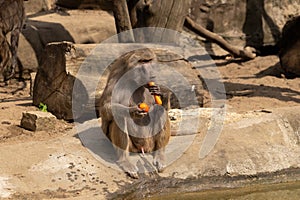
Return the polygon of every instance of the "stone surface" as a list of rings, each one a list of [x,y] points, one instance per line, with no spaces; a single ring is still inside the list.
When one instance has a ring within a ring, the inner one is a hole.
[[[283,26],[290,17],[300,15],[300,6],[298,0],[221,0],[194,0],[191,12],[192,15],[196,21],[209,29],[220,34],[232,43],[243,46],[244,45],[256,47],[259,47],[265,44],[273,44],[277,43],[280,37],[280,33]]]
[[[199,109],[189,109],[185,110],[177,109],[171,109],[169,112],[169,117],[171,121],[171,135],[174,136],[180,136],[197,134],[200,131],[206,129],[210,124],[212,109],[208,108],[201,108]]]
[[[213,176],[228,175],[232,176],[243,175],[255,175],[261,173],[269,173],[279,171],[284,169],[300,167],[300,137],[299,133],[300,127],[299,120],[299,107],[292,108],[285,108],[269,110],[269,112],[261,111],[254,111],[241,114],[229,112],[225,115],[223,128],[216,144],[211,152],[204,158],[199,157],[200,148],[203,146],[203,140],[209,127],[214,125],[210,122],[206,129],[200,130],[200,134],[195,137],[193,143],[181,158],[177,160],[165,170],[167,174],[176,173],[175,177],[182,178],[208,176]],[[207,114],[212,111],[206,110]],[[210,121],[210,117],[207,119]]]
[[[165,177],[174,177],[182,179],[193,178],[197,178],[205,176],[221,176],[225,175],[234,176],[242,175],[251,176],[263,173],[270,173],[292,168],[300,168],[300,137],[299,132],[300,130],[298,106],[292,108],[284,108],[272,110],[268,113],[264,111],[254,111],[242,114],[234,113],[230,112],[226,114],[223,123],[223,128],[217,142],[212,151],[207,154],[204,158],[199,158],[199,153],[202,146],[203,140],[209,128],[214,126],[211,120],[212,110],[202,111],[201,115],[209,121],[209,125],[201,128],[197,135],[184,135],[172,137],[166,149],[166,157],[168,165],[165,171],[161,175]],[[98,120],[92,120],[83,124],[78,127],[80,139],[85,147],[91,151],[98,160],[112,168],[118,169],[117,165],[113,163],[116,158],[112,146],[106,137],[101,134],[100,128],[100,124]],[[132,155],[131,158],[135,163],[141,160],[139,155]],[[153,157],[148,155],[140,162],[144,163],[147,159],[150,164]],[[142,171],[144,165],[140,165]]]
[[[287,77],[300,76],[300,50],[299,52],[300,46],[300,16],[297,17],[287,22],[283,29],[281,44],[280,49],[280,53],[279,55],[282,69],[283,69]]]
[[[37,12],[37,8],[30,7],[27,3],[27,19],[25,23],[25,27],[23,28],[19,43],[18,54],[20,60],[25,70],[36,71],[43,51],[47,43],[67,41],[81,44],[99,43],[111,36],[115,34],[114,19],[109,13],[101,10],[71,10],[64,13],[48,11]]]
[[[28,112],[23,112],[21,122],[21,127],[28,130],[33,131],[46,131],[53,130],[55,127],[55,123],[56,117],[50,113],[49,112],[35,111],[26,111]]]
[[[31,13],[36,13],[38,12],[52,9],[55,5],[56,0],[28,0],[30,1],[25,1],[24,3],[27,14],[28,13],[33,14]]]

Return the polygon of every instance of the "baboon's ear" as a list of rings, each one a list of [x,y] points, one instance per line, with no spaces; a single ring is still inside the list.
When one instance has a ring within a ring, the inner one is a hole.
[[[140,63],[144,62],[148,62],[154,60],[156,56],[153,51],[147,48],[143,48],[145,49],[140,49],[133,52],[129,53],[127,61],[128,66],[131,67],[138,65]]]

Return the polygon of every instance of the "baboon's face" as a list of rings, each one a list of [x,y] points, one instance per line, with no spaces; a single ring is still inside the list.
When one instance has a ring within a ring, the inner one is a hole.
[[[138,65],[132,69],[132,77],[136,84],[139,84],[137,85],[141,86],[151,81],[155,78],[155,73],[154,73],[152,64],[150,62],[148,63],[142,63]]]

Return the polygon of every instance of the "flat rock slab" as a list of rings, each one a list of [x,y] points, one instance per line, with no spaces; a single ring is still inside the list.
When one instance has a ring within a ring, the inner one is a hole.
[[[177,178],[183,178],[205,176],[219,176],[228,175],[232,176],[243,175],[256,175],[262,173],[271,173],[291,168],[300,168],[300,147],[299,143],[300,139],[299,130],[300,130],[299,117],[299,107],[285,108],[270,110],[259,110],[241,114],[237,113],[229,112],[224,116],[223,127],[220,133],[216,136],[217,141],[213,146],[212,151],[206,151],[206,157],[200,156],[201,150],[209,148],[211,144],[204,142],[205,138],[209,136],[209,129],[214,127],[214,123],[208,122],[209,126],[205,129],[201,130],[194,140],[194,142],[184,154],[185,155],[174,162],[171,166],[167,167],[165,173],[169,175],[175,173]],[[207,121],[211,121],[209,117]]]
[[[21,122],[21,127],[31,131],[46,131],[53,130],[55,127],[56,121],[56,117],[50,113],[49,112],[35,111],[29,111],[27,112],[23,112]]]
[[[49,194],[59,199],[63,194],[65,199],[109,199],[107,195],[115,192],[125,185],[132,187],[132,189],[147,192],[149,188],[145,184],[141,187],[136,187],[121,169],[117,166],[115,152],[112,145],[100,131],[101,123],[97,118],[83,123],[76,123],[74,129],[60,137],[38,141],[17,142],[11,145],[0,145],[0,198],[21,199],[50,199]],[[159,175],[165,177],[169,181],[164,187],[170,187],[185,188],[189,186],[174,185],[173,179],[202,180],[196,183],[191,183],[195,190],[207,189],[226,186],[227,182],[222,182],[221,186],[215,183],[216,177],[237,176],[264,178],[261,173],[272,173],[287,169],[300,167],[300,138],[299,107],[290,107],[288,108],[252,111],[247,113],[240,113],[226,112],[223,129],[213,150],[204,158],[199,158],[199,152],[202,145],[206,130],[213,125],[210,121],[212,110],[207,110],[200,109],[199,114],[200,118],[207,118],[208,126],[197,134],[172,137],[166,149],[167,169]],[[152,165],[153,158],[150,154],[143,157],[139,154],[132,154],[129,160],[137,165],[141,173],[156,170]],[[278,176],[278,182],[288,180],[283,176]],[[175,115],[177,120],[181,120],[180,113]],[[156,178],[150,178],[154,182],[159,186]],[[240,186],[240,182],[238,181],[234,187]],[[299,180],[298,176],[294,179]]]
[[[191,177],[212,176],[222,176],[226,174],[231,176],[244,175],[254,175],[262,173],[271,173],[295,167],[300,167],[300,159],[299,132],[300,128],[298,119],[300,114],[296,111],[299,107],[294,108],[276,109],[267,111],[263,110],[254,111],[242,114],[230,112],[224,114],[222,121],[223,127],[215,139],[216,144],[204,143],[205,138],[210,134],[214,134],[216,122],[213,122],[213,109],[198,109],[198,118],[195,114],[187,117],[186,121],[198,119],[199,121],[198,127],[196,123],[178,124],[182,127],[176,127],[176,123],[173,128],[179,130],[174,138],[173,136],[166,148],[166,159],[168,167],[161,175],[167,177],[173,176],[177,178],[184,179]],[[82,143],[94,156],[99,161],[103,164],[111,168],[118,169],[115,152],[111,143],[102,133],[100,128],[101,124],[98,120],[92,120],[77,126],[78,135]],[[143,157],[139,154],[131,154],[130,159],[133,163],[137,165],[141,173],[150,172],[155,169],[152,165],[152,156],[147,154]],[[180,121],[184,116],[177,113],[177,120]],[[206,150],[210,145],[214,145],[211,151]],[[192,130],[198,128],[198,131],[195,135]],[[201,156],[204,147],[205,156]],[[191,110],[191,114],[196,112],[196,110]],[[218,117],[214,120],[221,120]]]

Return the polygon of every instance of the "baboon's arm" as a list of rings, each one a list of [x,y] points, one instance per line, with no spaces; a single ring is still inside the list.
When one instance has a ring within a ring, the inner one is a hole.
[[[104,105],[101,110],[101,114],[104,115],[111,120],[113,119],[113,115],[115,117],[124,117],[129,114],[136,114],[144,112],[137,106],[128,107],[124,105],[117,103],[108,103]]]

